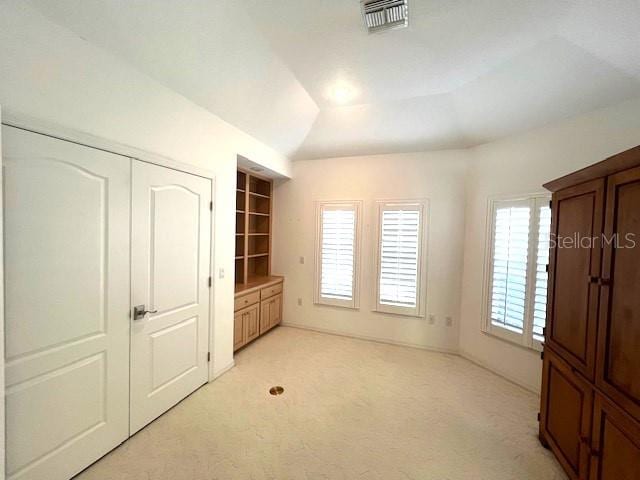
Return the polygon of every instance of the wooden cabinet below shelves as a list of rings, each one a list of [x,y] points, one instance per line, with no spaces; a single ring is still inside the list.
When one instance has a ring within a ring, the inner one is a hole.
[[[253,278],[247,285],[236,285],[234,325],[234,351],[244,346],[280,323],[282,319],[282,301],[283,277],[270,276]]]
[[[282,295],[278,294],[273,297],[262,300],[260,310],[261,310],[260,317],[260,334],[262,334],[279,324],[281,320],[282,302]]]
[[[246,343],[244,335],[243,316],[242,312],[236,312],[234,315],[234,345],[233,347],[234,351],[242,347]]]
[[[254,304],[235,313],[234,318],[234,350],[236,350],[259,336],[259,304]]]

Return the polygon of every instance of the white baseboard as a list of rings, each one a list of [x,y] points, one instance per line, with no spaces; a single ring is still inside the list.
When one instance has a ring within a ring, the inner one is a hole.
[[[485,369],[513,383],[526,390],[539,396],[541,392],[540,391],[541,385],[533,385],[523,382],[519,379],[505,372],[495,368],[483,361],[465,351],[459,351],[458,353],[461,357],[466,359],[480,367]]]
[[[403,346],[441,353],[458,355],[457,349],[444,348],[397,341],[384,338],[355,334],[328,329],[308,326],[307,325],[288,322],[281,322],[282,326],[295,328],[323,333],[340,336],[364,340],[393,345]]]
[[[209,381],[213,381],[215,380],[230,370],[235,366],[235,360],[232,359],[231,362],[224,367],[218,370],[213,372],[213,378]]]

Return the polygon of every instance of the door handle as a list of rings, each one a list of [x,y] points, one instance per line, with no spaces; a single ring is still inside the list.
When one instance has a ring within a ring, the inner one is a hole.
[[[144,318],[147,313],[157,313],[157,309],[155,310],[146,310],[144,304],[140,305],[134,306],[133,317],[134,320],[139,320]]]

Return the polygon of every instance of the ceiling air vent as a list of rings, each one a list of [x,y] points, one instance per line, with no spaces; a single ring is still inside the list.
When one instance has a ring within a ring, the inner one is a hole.
[[[408,24],[408,11],[407,0],[361,0],[364,19],[369,33],[378,32],[384,30],[406,27]]]

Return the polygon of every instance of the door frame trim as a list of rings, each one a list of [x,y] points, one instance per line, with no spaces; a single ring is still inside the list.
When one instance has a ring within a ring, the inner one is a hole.
[[[71,128],[65,127],[50,121],[38,119],[30,116],[10,111],[3,111],[0,120],[0,124],[51,137],[114,154],[149,163],[205,178],[211,180],[211,199],[213,206],[211,213],[210,252],[210,261],[209,270],[212,281],[209,291],[209,332],[208,345],[211,358],[208,367],[208,382],[212,382],[219,374],[215,376],[214,333],[215,320],[214,303],[216,289],[215,262],[215,238],[216,222],[215,209],[217,205],[216,198],[216,177],[214,171],[197,166],[180,162],[164,156]],[[0,287],[2,286],[3,271],[2,250],[3,240],[1,227],[3,220],[1,207],[2,191],[2,176],[0,171]],[[4,307],[2,293],[4,289],[0,288],[0,340],[4,338]],[[0,344],[0,366],[1,370],[0,377],[4,391],[4,355],[2,351],[4,340]],[[4,467],[0,473],[0,480],[4,478]],[[5,422],[0,412],[0,419],[4,428]],[[0,441],[0,447],[4,438],[2,433]],[[228,367],[224,365],[223,370]]]
[[[3,227],[4,223],[3,214],[3,183],[2,152],[2,137],[0,128],[0,385],[1,389],[0,402],[0,451],[4,452],[0,457],[0,480],[5,480],[5,459],[6,455],[5,434],[5,392],[6,388],[4,375],[5,369],[5,358],[4,347],[5,343],[4,336],[4,308],[4,255],[3,251],[4,245],[4,238]],[[2,110],[0,105],[0,125],[3,117]]]

